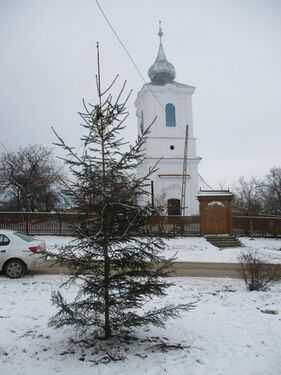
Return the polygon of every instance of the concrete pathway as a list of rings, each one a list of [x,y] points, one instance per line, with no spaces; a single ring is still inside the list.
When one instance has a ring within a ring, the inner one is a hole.
[[[175,262],[173,271],[171,272],[171,276],[182,277],[182,276],[195,277],[239,277],[240,265],[237,263],[223,263],[201,262]],[[39,266],[33,271],[30,273],[37,274],[68,274],[70,273],[68,269],[64,267],[58,265],[54,265],[52,261],[47,261],[43,266]]]

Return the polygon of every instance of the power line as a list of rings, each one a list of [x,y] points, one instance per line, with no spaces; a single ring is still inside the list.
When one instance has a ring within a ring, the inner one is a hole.
[[[137,65],[128,50],[125,45],[122,41],[112,24],[109,20],[101,6],[98,1],[99,0],[95,0],[96,3],[102,14],[108,25],[117,39],[120,44],[129,58],[135,69],[141,78],[142,80],[147,86],[153,97],[161,107],[164,112],[165,109],[163,105],[156,96],[152,89],[145,79]],[[177,126],[184,131],[186,130],[181,126],[181,125],[176,122]]]
[[[145,83],[146,83],[145,79],[135,63],[128,50],[120,38],[109,20],[101,6],[98,1],[99,0],[95,0],[95,1],[101,12],[107,23],[117,39],[123,48],[133,65],[137,72]]]

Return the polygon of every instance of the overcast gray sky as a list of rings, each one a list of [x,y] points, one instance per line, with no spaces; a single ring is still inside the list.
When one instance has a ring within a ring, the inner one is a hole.
[[[281,166],[281,101],[280,97],[281,79],[281,0],[275,0],[117,0],[98,0],[144,77],[148,80],[147,70],[154,61],[158,50],[158,20],[162,19],[162,27],[164,32],[163,43],[167,58],[176,67],[177,81],[197,87],[193,97],[194,130],[197,141],[198,155],[203,158],[199,166],[200,174],[215,188],[219,182],[225,182],[225,187],[231,186],[240,176],[264,176],[272,166]],[[131,142],[135,138],[137,124],[133,102],[143,82],[104,19],[94,0],[0,0],[0,142],[10,151],[29,144],[38,143],[50,146],[56,140],[50,128],[52,125],[69,144],[77,146],[81,135],[80,119],[76,112],[82,110],[81,99],[95,103],[96,42],[100,41],[103,82],[108,84],[116,73],[120,74],[119,85],[126,79],[134,91],[129,104],[130,116],[127,122],[126,138]]]

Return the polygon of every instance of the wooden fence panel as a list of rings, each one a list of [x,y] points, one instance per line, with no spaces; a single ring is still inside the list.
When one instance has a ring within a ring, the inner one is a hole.
[[[233,216],[233,231],[234,235],[239,236],[257,236],[255,237],[262,236],[264,237],[269,236],[281,236],[281,216]]]

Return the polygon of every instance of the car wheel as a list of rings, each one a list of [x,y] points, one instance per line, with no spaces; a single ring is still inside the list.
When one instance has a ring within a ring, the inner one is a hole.
[[[9,278],[14,279],[21,278],[25,273],[26,269],[25,265],[21,260],[17,259],[11,259],[6,262],[3,269],[5,275]]]

